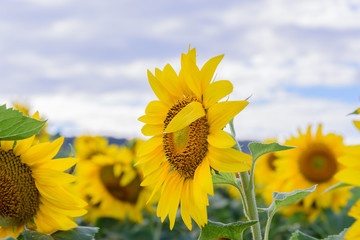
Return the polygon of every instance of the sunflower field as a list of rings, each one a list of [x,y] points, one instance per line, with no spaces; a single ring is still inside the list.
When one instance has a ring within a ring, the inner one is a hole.
[[[223,240],[227,239],[280,240],[284,239],[297,240],[360,240],[360,145],[346,145],[342,136],[328,132],[322,124],[313,125],[284,141],[269,139],[263,142],[253,142],[239,141],[242,133],[236,133],[233,119],[247,109],[251,98],[229,101],[229,96],[234,90],[230,80],[214,80],[215,72],[224,55],[213,57],[202,66],[198,66],[196,60],[196,49],[189,47],[188,52],[181,54],[181,69],[177,73],[169,63],[161,69],[147,70],[148,81],[156,97],[148,103],[143,115],[137,119],[144,124],[140,130],[144,138],[134,138],[115,143],[102,136],[83,135],[72,139],[47,133],[47,126],[52,120],[41,118],[41,113],[30,114],[29,108],[19,103],[4,103],[0,108],[0,238],[8,240],[20,239],[63,240],[78,239],[89,240],[150,239],[155,240],[176,239]],[[353,124],[360,132],[360,121],[349,121],[342,124]],[[360,109],[349,109],[349,114],[360,114]]]

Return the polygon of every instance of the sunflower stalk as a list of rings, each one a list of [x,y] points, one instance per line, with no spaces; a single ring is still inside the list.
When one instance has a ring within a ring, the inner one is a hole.
[[[248,172],[240,172],[239,174],[240,178],[239,185],[238,189],[242,190],[241,197],[245,196],[243,202],[244,200],[244,210],[247,217],[249,221],[257,221],[257,223],[252,226],[251,227],[252,235],[254,240],[262,240],[261,229],[259,221],[259,216],[258,214],[256,200],[254,190],[254,182],[250,180],[250,176],[249,176]],[[229,123],[231,134],[236,141],[236,134],[234,127],[233,120],[233,119],[229,122]],[[240,151],[241,151],[241,148],[237,140],[234,148]],[[240,185],[240,183],[242,185],[242,189]],[[252,171],[254,170],[252,166]]]

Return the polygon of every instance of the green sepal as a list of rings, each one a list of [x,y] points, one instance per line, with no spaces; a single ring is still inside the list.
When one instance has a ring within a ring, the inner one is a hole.
[[[228,224],[218,223],[220,222],[214,222],[209,220],[207,224],[201,230],[200,236],[199,236],[198,240],[215,240],[219,238],[228,238],[234,240],[242,240],[243,231],[248,228],[257,223],[257,221],[255,221],[241,222],[241,221]]]
[[[45,125],[46,121],[42,121],[28,117],[23,115],[23,113],[18,111],[11,108],[7,109],[5,104],[0,107],[0,140],[19,140],[27,138],[39,133],[43,126]]]

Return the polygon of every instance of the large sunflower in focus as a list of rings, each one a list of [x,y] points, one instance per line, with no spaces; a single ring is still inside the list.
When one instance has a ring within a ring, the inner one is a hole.
[[[297,189],[305,189],[317,184],[317,190],[292,206],[285,208],[283,212],[286,215],[291,215],[296,212],[304,212],[307,217],[312,221],[321,213],[323,209],[332,208],[335,212],[339,211],[341,207],[345,206],[350,195],[349,187],[335,189],[331,191],[324,193],[325,190],[339,182],[334,176],[343,166],[339,160],[344,154],[345,147],[343,143],[343,138],[338,135],[332,134],[323,135],[321,125],[319,125],[316,134],[312,135],[310,125],[305,135],[299,131],[299,137],[293,137],[285,141],[285,145],[296,146],[297,148],[277,153],[278,158],[275,162],[276,174],[279,178],[274,180],[277,190],[283,192],[290,192]]]
[[[11,236],[15,238],[24,230],[25,224],[30,229],[47,234],[51,233],[57,230],[65,230],[78,226],[70,217],[77,217],[85,214],[86,212],[83,208],[87,203],[75,197],[67,190],[68,184],[74,181],[74,176],[63,172],[75,164],[77,160],[73,158],[52,159],[58,152],[62,144],[64,139],[60,138],[50,143],[49,142],[33,145],[35,135],[30,138],[16,141],[0,141],[0,234],[0,238]]]
[[[89,212],[85,217],[85,221],[95,222],[97,218],[106,217],[122,220],[129,218],[132,222],[141,223],[143,220],[142,210],[145,209],[149,211],[153,211],[152,206],[146,206],[146,201],[151,193],[151,189],[139,186],[143,179],[142,174],[137,168],[133,166],[135,158],[134,150],[124,147],[118,148],[115,152],[115,145],[107,147],[112,147],[112,151],[105,150],[106,154],[97,154],[87,161],[80,161],[77,166],[77,174],[79,178],[75,188],[82,197],[88,199],[89,205]],[[141,144],[141,140],[138,140],[133,146]]]
[[[189,49],[188,53],[181,56],[181,68],[179,76],[169,64],[165,66],[163,70],[155,69],[155,75],[148,71],[149,83],[158,99],[149,103],[145,110],[145,115],[138,119],[146,124],[142,129],[142,133],[147,136],[152,136],[138,151],[139,162],[142,166],[145,176],[142,186],[154,185],[154,193],[161,189],[161,195],[158,203],[157,214],[163,221],[169,214],[170,228],[173,228],[179,204],[181,208],[181,217],[188,228],[192,229],[191,216],[201,228],[207,223],[207,216],[208,194],[213,196],[213,188],[210,167],[222,172],[233,172],[246,171],[250,168],[251,160],[250,156],[232,148],[237,143],[230,135],[222,130],[248,103],[247,101],[233,101],[217,102],[232,92],[233,87],[229,81],[225,80],[211,82],[215,71],[224,55],[217,56],[207,61],[200,70],[196,64],[196,49]]]

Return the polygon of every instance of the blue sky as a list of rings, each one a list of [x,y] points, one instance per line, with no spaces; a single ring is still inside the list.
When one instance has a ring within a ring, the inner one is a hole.
[[[333,132],[343,135],[346,143],[359,143],[359,133],[351,123],[357,116],[345,116],[360,106],[360,3],[356,1],[332,0],[324,1],[312,0],[294,1],[286,0],[248,1],[178,1],[123,1],[15,0],[0,2],[0,74],[1,78],[0,101],[9,105],[14,101],[24,101],[48,119],[50,131],[55,132],[60,131],[64,135],[95,134],[119,137],[140,137],[141,123],[136,119],[143,114],[147,103],[155,98],[147,81],[146,69],[163,68],[168,62],[179,70],[181,52],[187,52],[189,44],[196,48],[200,65],[213,56],[226,54],[216,73],[216,80],[229,79],[235,86],[229,100],[241,100],[251,95],[249,106],[234,121],[240,139],[261,140],[268,138],[284,139],[297,132],[298,128],[305,130],[308,124],[316,125],[322,123],[325,132]]]

